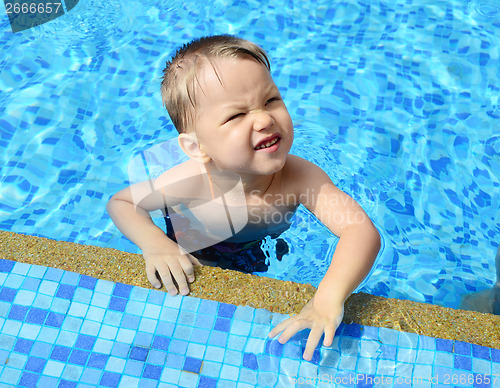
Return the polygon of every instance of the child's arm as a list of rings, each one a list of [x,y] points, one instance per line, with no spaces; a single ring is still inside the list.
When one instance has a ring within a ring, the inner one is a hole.
[[[296,333],[307,328],[311,329],[303,357],[307,360],[311,360],[313,352],[324,332],[324,346],[331,346],[335,332],[343,317],[343,305],[345,300],[369,273],[380,247],[380,237],[378,232],[367,215],[355,201],[336,187],[325,173],[318,167],[311,163],[294,157],[297,186],[301,201],[321,222],[340,238],[330,265],[314,296],[303,309],[300,314],[292,317],[279,324],[268,334],[271,338],[283,331],[279,338],[279,342],[284,343]]]
[[[189,289],[186,280],[190,283],[194,281],[194,273],[193,264],[199,265],[198,260],[191,255],[182,254],[177,244],[165,235],[163,231],[155,225],[150,216],[149,211],[160,209],[164,206],[164,199],[159,191],[151,192],[152,182],[148,181],[139,183],[118,192],[110,199],[106,207],[110,216],[119,230],[142,250],[145,261],[147,278],[155,288],[160,288],[161,284],[156,274],[157,272],[170,295],[177,295],[177,289],[173,282],[173,278],[177,283],[181,295],[188,295]],[[143,198],[138,204],[134,204],[134,199],[137,201],[137,197]],[[134,191],[134,198],[131,192]]]

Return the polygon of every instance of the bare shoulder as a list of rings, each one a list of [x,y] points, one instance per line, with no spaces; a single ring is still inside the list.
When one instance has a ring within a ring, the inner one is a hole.
[[[293,155],[289,155],[282,171],[283,178],[287,183],[287,185],[291,185],[300,191],[309,187],[327,183],[334,185],[327,174],[317,165],[303,158]]]
[[[200,173],[199,167],[188,161],[166,171],[155,180],[149,180],[133,184],[121,190],[112,196],[110,201],[120,200],[132,203],[148,211],[165,208],[165,203],[176,205],[184,198],[193,198],[203,185],[203,179]]]
[[[207,195],[206,185],[205,170],[201,168],[199,163],[189,160],[168,170],[158,177],[154,183],[154,190],[160,193],[167,200],[169,204],[175,204],[196,198],[198,199]]]
[[[166,171],[159,176],[155,181],[154,185],[157,189],[175,184],[187,179],[194,180],[197,178],[201,178],[202,173],[199,164],[191,160],[188,160]]]

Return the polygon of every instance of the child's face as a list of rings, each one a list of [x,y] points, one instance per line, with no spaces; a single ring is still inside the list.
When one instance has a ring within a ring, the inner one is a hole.
[[[195,132],[202,151],[218,169],[253,175],[268,175],[277,172],[283,167],[293,141],[293,124],[282,98],[269,72],[263,65],[252,59],[230,58],[222,58],[215,61],[216,74],[210,64],[206,64],[201,70],[198,78],[200,83],[197,87],[196,93],[197,105],[196,109]]]

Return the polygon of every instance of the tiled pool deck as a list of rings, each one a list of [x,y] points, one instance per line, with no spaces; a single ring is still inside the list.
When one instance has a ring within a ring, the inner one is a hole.
[[[493,387],[500,386],[500,351],[464,342],[438,339],[382,328],[341,324],[332,347],[316,349],[312,362],[303,361],[301,357],[307,336],[306,332],[296,336],[285,346],[267,338],[268,330],[285,316],[261,310],[190,297],[171,297],[164,292],[112,282],[58,269],[0,259],[0,385],[27,387],[119,387],[241,387],[338,386],[357,387],[424,386]]]

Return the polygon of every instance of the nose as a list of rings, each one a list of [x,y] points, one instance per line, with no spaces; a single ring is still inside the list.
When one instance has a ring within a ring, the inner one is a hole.
[[[260,110],[253,113],[254,115],[254,130],[257,131],[261,131],[269,128],[274,124],[274,120],[272,116],[267,112],[263,110]]]

